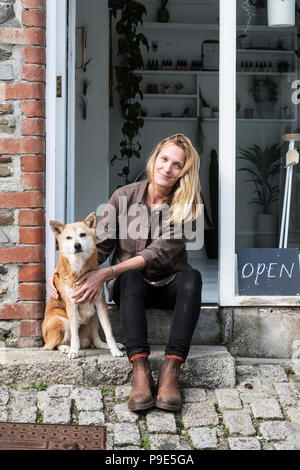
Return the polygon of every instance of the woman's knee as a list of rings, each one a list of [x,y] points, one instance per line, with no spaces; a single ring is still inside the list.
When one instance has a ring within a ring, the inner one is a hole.
[[[202,287],[202,278],[201,274],[198,270],[194,269],[192,269],[182,273],[178,278],[179,283],[180,281],[180,286],[184,288],[187,291],[197,292],[201,291]]]

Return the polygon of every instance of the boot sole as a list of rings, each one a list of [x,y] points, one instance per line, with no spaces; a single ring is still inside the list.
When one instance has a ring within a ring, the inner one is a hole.
[[[181,405],[176,406],[174,405],[170,405],[165,403],[161,403],[157,401],[155,401],[155,407],[156,407],[160,409],[171,411],[177,411],[181,409]]]
[[[154,399],[153,401],[145,404],[142,404],[134,406],[128,407],[131,411],[137,411],[146,410],[154,407],[155,401],[154,403]]]

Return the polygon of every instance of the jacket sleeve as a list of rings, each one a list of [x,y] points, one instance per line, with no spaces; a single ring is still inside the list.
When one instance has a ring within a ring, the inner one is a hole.
[[[102,264],[113,251],[115,249],[116,241],[118,237],[118,189],[112,195],[110,199],[107,204],[101,207],[101,215],[96,227],[96,239],[97,255],[99,264]]]

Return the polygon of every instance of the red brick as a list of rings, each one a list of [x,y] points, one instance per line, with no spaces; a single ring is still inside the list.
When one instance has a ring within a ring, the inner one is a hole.
[[[41,99],[45,99],[45,85],[40,83],[20,83],[14,84],[9,85],[3,84],[0,85],[0,99],[4,100],[8,100],[13,99],[11,100]]]
[[[28,337],[23,337],[19,338],[18,343],[18,348],[33,348],[42,347],[44,343],[42,336],[38,336],[40,337],[32,337],[26,338]]]
[[[30,264],[28,265],[21,265],[19,268],[19,282],[29,282],[44,281],[45,279],[45,265],[43,264]]]
[[[34,191],[30,192],[18,192],[0,193],[0,208],[38,208],[45,207],[45,196],[44,192]]]
[[[20,284],[19,287],[19,296],[20,300],[44,300],[45,298],[45,285],[41,283],[34,283],[32,284]]]
[[[44,190],[45,188],[45,174],[24,174],[22,175],[21,176],[21,183],[24,190]]]
[[[13,111],[13,107],[12,103],[0,103],[0,113],[12,113]]]
[[[26,137],[19,139],[12,139],[14,138],[6,139],[0,139],[0,154],[9,154],[13,155],[22,154],[45,154],[45,138],[41,137]]]
[[[45,156],[22,156],[21,159],[21,170],[24,172],[44,172],[45,170],[46,161],[45,160]],[[1,158],[0,161],[1,163]]]
[[[0,163],[11,163],[12,161],[12,157],[8,157],[0,156]]]
[[[0,27],[0,43],[5,44],[33,45],[46,46],[46,33],[45,29],[31,28],[26,28],[22,29],[20,28]]]
[[[20,226],[45,226],[45,211],[40,209],[36,210],[21,210],[19,211],[18,224]]]
[[[45,12],[41,11],[34,11],[26,10],[22,12],[22,21],[23,25],[28,27],[32,26],[37,27],[46,27],[46,16]]]
[[[46,0],[23,0],[23,7],[26,9],[45,9],[46,7]]]
[[[41,64],[45,65],[46,63],[46,49],[43,47],[25,47],[23,50],[23,56],[24,60],[26,63],[37,64]]]
[[[40,336],[42,335],[42,331],[41,326],[42,326],[42,322],[38,320],[22,320],[20,324],[20,336],[23,337],[31,337]]]
[[[43,228],[20,228],[19,231],[19,243],[22,244],[34,245],[35,244],[41,244],[45,243],[45,229]]]
[[[25,101],[21,103],[21,107],[22,111],[27,117],[32,118],[37,117],[41,117],[41,118],[45,117],[45,102],[43,101]]]
[[[31,319],[39,319],[43,318],[44,314],[45,306],[44,302],[24,303],[18,302],[20,303],[15,303],[3,304],[0,309],[0,320],[10,320]]]
[[[45,246],[33,246],[35,247],[27,246],[16,246],[14,247],[0,247],[0,255],[1,263],[25,263],[29,262],[31,263],[38,262],[44,262],[45,256]]]
[[[34,82],[45,82],[46,78],[46,71],[45,66],[41,65],[27,65],[22,67],[22,79],[27,81]]]
[[[45,135],[45,123],[44,119],[24,119],[22,122],[22,127],[21,129],[22,135],[29,136],[41,136]]]

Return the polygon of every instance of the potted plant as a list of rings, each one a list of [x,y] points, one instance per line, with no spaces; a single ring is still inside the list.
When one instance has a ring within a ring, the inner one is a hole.
[[[275,80],[270,77],[263,77],[253,76],[250,84],[249,91],[251,93],[256,106],[257,113],[259,118],[263,119],[268,118],[272,118],[274,114],[274,108],[278,98],[278,84]]]
[[[169,20],[169,13],[166,7],[168,3],[168,0],[160,0],[160,7],[158,11],[157,12],[157,21],[163,23],[167,23]]]
[[[208,228],[204,230],[204,242],[206,251],[208,258],[213,259],[218,259],[218,218],[219,178],[219,173],[217,153],[214,148],[211,152],[211,157],[209,169],[209,194],[211,214],[211,219],[209,216],[205,202],[204,203],[204,212],[205,220],[207,224]]]
[[[268,26],[273,27],[287,27],[295,25],[295,0],[267,0],[268,14]]]
[[[279,186],[274,179],[280,170],[281,147],[277,144],[267,147],[264,150],[254,143],[249,149],[241,149],[238,158],[245,161],[251,165],[241,168],[237,171],[247,172],[251,177],[242,183],[251,181],[254,185],[254,196],[247,204],[258,204],[261,208],[261,214],[258,215],[256,230],[257,234],[256,239],[258,247],[272,247],[276,245],[276,239],[277,217],[271,213],[271,206],[279,200]]]

